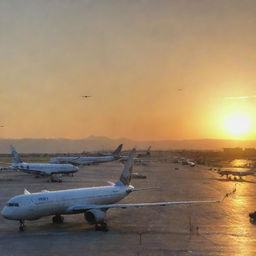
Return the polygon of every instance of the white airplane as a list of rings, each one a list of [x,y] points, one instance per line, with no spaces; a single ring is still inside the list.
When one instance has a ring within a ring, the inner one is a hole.
[[[144,190],[146,189],[136,189],[130,184],[133,165],[133,158],[135,154],[135,148],[130,153],[129,159],[125,165],[119,180],[109,186],[108,186],[74,189],[55,191],[44,191],[37,193],[30,193],[25,189],[24,194],[11,198],[1,212],[2,216],[6,219],[20,221],[19,231],[24,231],[24,224],[25,220],[36,220],[42,217],[54,215],[52,219],[53,223],[62,223],[64,219],[62,215],[67,214],[79,214],[83,213],[89,224],[95,225],[95,230],[100,230],[107,231],[106,218],[106,213],[108,209],[115,208],[166,206],[202,204],[219,203],[219,200],[213,201],[189,201],[167,202],[145,203],[121,204],[115,204],[127,196],[134,191]]]
[[[73,165],[69,164],[59,164],[39,163],[26,163],[21,160],[19,155],[13,146],[11,146],[11,153],[13,157],[13,162],[9,167],[9,169],[12,169],[21,171],[27,173],[33,174],[37,176],[49,176],[52,182],[53,181],[61,181],[61,175],[64,174],[72,174],[78,171],[80,169],[79,168]],[[8,168],[3,168],[6,169]]]
[[[92,157],[57,157],[51,158],[49,162],[52,163],[70,163],[76,165],[88,165],[97,164],[101,163],[114,161],[119,159],[122,148],[122,144],[120,144],[116,149],[110,156]]]
[[[195,167],[196,163],[192,161],[189,159],[183,157],[179,158],[176,157],[173,162],[175,163],[179,163],[183,165],[189,165],[191,167]]]

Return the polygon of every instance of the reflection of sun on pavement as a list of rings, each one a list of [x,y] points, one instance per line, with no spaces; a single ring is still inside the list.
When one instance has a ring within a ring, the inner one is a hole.
[[[250,167],[250,165],[254,164],[252,163],[254,162],[246,159],[236,159],[232,161],[231,164],[233,167]]]
[[[226,233],[230,236],[229,242],[231,247],[237,248],[234,255],[248,255],[245,253],[249,251],[252,252],[254,248],[249,248],[253,244],[248,240],[252,239],[249,235],[253,226],[250,224],[248,214],[255,206],[252,203],[250,199],[250,183],[246,183],[240,184],[240,182],[237,186],[236,192],[227,202],[226,207],[226,212],[228,213],[227,218],[230,218],[227,221],[227,229]],[[250,242],[245,241],[247,240]]]

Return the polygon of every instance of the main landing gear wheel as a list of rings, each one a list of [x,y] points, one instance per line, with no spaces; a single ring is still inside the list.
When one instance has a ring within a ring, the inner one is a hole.
[[[25,225],[23,220],[18,221],[20,222],[19,231],[21,231],[21,232],[25,230]]]
[[[105,223],[95,224],[95,231],[102,231],[107,232],[108,230],[107,224],[104,222]]]
[[[252,224],[256,224],[256,211],[254,212],[249,213],[250,221]]]
[[[64,221],[64,217],[60,215],[54,215],[56,216],[52,217],[52,222],[58,224],[62,224]]]

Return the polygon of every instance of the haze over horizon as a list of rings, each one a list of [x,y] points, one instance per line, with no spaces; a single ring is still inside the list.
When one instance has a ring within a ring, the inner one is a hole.
[[[0,65],[1,69],[0,82],[0,124],[5,124],[0,130],[0,138],[69,138],[74,139],[85,138],[93,134],[115,138],[129,138],[135,140],[182,140],[203,138],[253,140],[256,136],[256,99],[255,54],[256,36],[255,32],[256,16],[256,1],[242,1],[235,0],[199,1],[155,1],[151,0],[131,1],[73,1],[61,0],[51,1],[15,0],[11,1],[3,0],[0,4]],[[92,95],[84,100],[81,95]]]

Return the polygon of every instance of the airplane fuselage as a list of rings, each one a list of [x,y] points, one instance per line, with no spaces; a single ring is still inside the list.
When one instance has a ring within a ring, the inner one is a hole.
[[[48,162],[53,163],[69,163],[77,165],[87,165],[99,163],[110,162],[118,159],[120,157],[110,156],[104,156],[100,157],[55,157],[49,160],[51,161]]]
[[[65,214],[73,214],[75,213],[68,209],[75,205],[83,205],[108,204],[115,203],[119,201],[129,194],[132,186],[120,186],[112,185],[114,186],[95,187],[89,188],[73,189],[67,190],[36,193],[19,195],[12,198],[8,201],[6,205],[2,211],[2,215],[6,218],[12,220],[33,220],[38,219],[45,216]]]
[[[70,164],[58,164],[38,163],[26,163],[22,162],[20,163],[14,163],[10,166],[14,169],[29,173],[33,173],[43,175],[63,174],[72,173],[76,172],[79,170],[78,167],[75,166]]]

